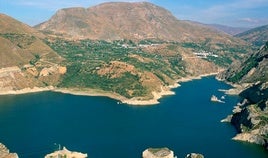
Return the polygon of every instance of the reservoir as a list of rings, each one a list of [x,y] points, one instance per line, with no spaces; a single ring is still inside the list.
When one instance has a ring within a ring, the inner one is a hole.
[[[233,158],[237,157],[250,158],[268,158],[268,152],[260,146],[232,140],[230,139],[235,136],[236,132],[233,126],[228,123],[220,123],[221,119],[225,118],[232,111],[233,107],[239,100],[238,96],[225,96],[224,103],[215,103],[210,101],[210,96],[215,95],[220,98],[224,94],[217,89],[228,89],[230,86],[211,77],[205,77],[201,79],[183,83],[179,88],[174,89],[176,95],[163,97],[158,105],[152,106],[133,106],[122,104],[118,104],[116,100],[103,97],[78,96],[51,92],[45,92],[29,94],[0,96],[0,141],[8,147],[11,152],[17,152],[20,158],[42,158],[47,154],[57,150],[58,146],[65,146],[69,150],[87,153],[89,158],[141,158],[142,151],[150,147],[167,147],[174,151],[175,155],[181,158],[185,157],[187,153],[197,152],[202,154],[207,158]]]

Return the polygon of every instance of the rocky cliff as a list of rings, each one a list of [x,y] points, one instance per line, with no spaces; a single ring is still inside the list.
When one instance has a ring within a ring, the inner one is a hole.
[[[233,84],[240,84],[247,83],[248,86],[238,95],[243,99],[235,107],[231,116],[229,116],[231,123],[234,125],[238,132],[237,136],[234,137],[235,140],[240,140],[258,144],[262,145],[267,148],[268,144],[268,71],[268,42],[256,52],[251,54],[242,62],[233,64],[231,67],[224,72],[218,75],[218,78],[222,79],[229,82]]]
[[[265,83],[259,83],[255,84],[243,91],[240,95],[243,98],[240,104],[237,105],[235,109],[231,119],[231,123],[235,126],[239,134],[232,139],[246,141],[253,143],[262,145],[268,149],[268,82]]]

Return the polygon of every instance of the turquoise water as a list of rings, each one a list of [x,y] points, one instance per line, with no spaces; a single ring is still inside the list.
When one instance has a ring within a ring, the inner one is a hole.
[[[237,157],[250,158],[268,158],[268,153],[261,146],[230,140],[236,133],[234,127],[227,123],[222,123],[219,121],[232,112],[232,108],[239,99],[237,96],[226,96],[225,104],[209,102],[211,95],[214,94],[220,97],[224,94],[217,89],[226,89],[230,86],[216,80],[212,77],[206,77],[200,80],[196,80],[182,84],[180,88],[175,89],[176,95],[162,98],[159,105],[142,107],[119,104],[114,100],[103,97],[73,96],[73,95],[49,92],[12,96],[0,96],[0,142],[4,143],[12,151],[18,153],[20,158],[41,158],[46,154],[52,152],[57,149],[58,145],[65,146],[69,149],[82,152],[87,153],[90,158],[140,158],[142,151],[149,147],[167,147],[174,151],[178,157],[185,157],[186,153],[196,152],[203,153],[206,158],[233,158]]]

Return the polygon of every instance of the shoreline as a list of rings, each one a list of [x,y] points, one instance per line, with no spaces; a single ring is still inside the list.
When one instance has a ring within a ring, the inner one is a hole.
[[[78,88],[80,89],[74,88],[57,88],[52,86],[46,87],[40,87],[26,88],[19,90],[12,90],[0,91],[0,95],[13,95],[24,94],[42,92],[48,91],[61,93],[74,95],[89,96],[101,96],[106,97],[117,100],[119,104],[125,104],[137,106],[142,106],[155,105],[160,103],[159,100],[160,99],[164,96],[171,95],[175,95],[175,92],[171,90],[180,86],[180,83],[187,82],[198,79],[202,79],[203,77],[212,76],[217,74],[219,73],[209,73],[207,74],[203,74],[198,76],[194,76],[184,77],[180,79],[177,80],[173,85],[165,86],[163,90],[163,87],[161,92],[157,92],[153,91],[152,93],[154,97],[152,98],[154,99],[146,100],[141,100],[138,98],[133,98],[129,99],[122,96],[118,94],[101,90],[96,89],[84,88]]]
[[[3,95],[17,95],[22,94],[35,93],[40,92],[51,91],[56,88],[52,86],[47,86],[49,87],[40,87],[26,88],[18,90],[8,90],[0,91],[0,96]]]
[[[222,92],[223,92],[227,95],[238,95],[243,91],[252,85],[253,84],[249,83],[237,84],[225,81],[225,83],[231,86],[232,86],[232,88],[225,90],[227,89],[217,89]],[[224,80],[218,80],[220,79],[216,78],[217,80],[222,81]]]

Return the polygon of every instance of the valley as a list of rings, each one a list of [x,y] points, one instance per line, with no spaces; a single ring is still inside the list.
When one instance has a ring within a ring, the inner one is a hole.
[[[147,2],[139,3],[104,3],[99,6],[87,8],[68,8],[60,10],[49,20],[32,28],[17,21],[5,15],[1,15],[11,24],[2,24],[3,27],[0,36],[3,42],[9,43],[4,45],[3,56],[7,59],[2,63],[2,68],[9,66],[17,66],[20,70],[18,78],[14,80],[14,75],[2,78],[2,95],[7,91],[15,91],[14,94],[18,90],[37,87],[42,88],[52,86],[56,90],[69,88],[84,93],[88,91],[101,91],[112,94],[111,96],[121,96],[116,98],[125,98],[120,100],[130,99],[143,102],[147,100],[153,100],[157,104],[158,95],[167,94],[171,93],[170,88],[183,78],[194,77],[218,72],[234,61],[242,58],[246,53],[252,49],[246,42],[203,25],[194,22],[177,20],[170,12],[165,9]],[[10,25],[18,25],[16,29],[9,29]],[[119,15],[128,14],[124,18],[120,20]],[[114,15],[110,12],[116,8],[118,9]],[[21,84],[17,84],[16,80],[24,80]],[[133,27],[118,27],[128,25]],[[107,10],[103,14],[102,10]],[[126,13],[131,11],[131,15]],[[6,80],[11,82],[9,85]],[[205,54],[210,51],[209,55]],[[133,20],[135,16],[137,20]],[[98,22],[98,26],[94,25]]]
[[[178,87],[183,82],[207,76],[216,75],[217,79],[239,88],[231,90],[241,97],[231,114],[224,121],[230,122],[234,126],[238,133],[233,139],[262,145],[267,150],[268,99],[268,63],[268,25],[261,26],[254,28],[235,27],[213,24],[204,24],[199,22],[178,19],[167,9],[148,2],[108,2],[89,7],[72,7],[57,10],[51,18],[35,26],[30,26],[19,21],[8,15],[0,14],[0,96],[16,97],[16,94],[22,94],[49,91],[44,94],[58,94],[57,92],[79,95],[86,96],[105,96],[116,100],[116,104],[141,105],[150,105],[161,104],[164,95],[175,95],[174,88]],[[192,93],[201,95],[199,91],[192,88]],[[214,80],[208,79],[208,81],[214,82]],[[208,104],[204,100],[203,104]]]

